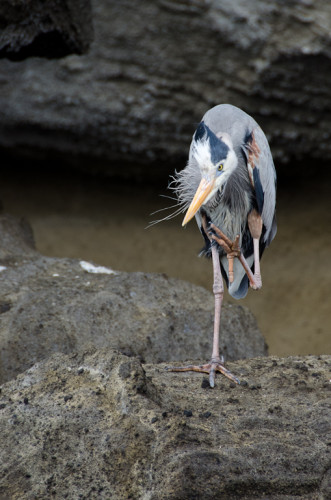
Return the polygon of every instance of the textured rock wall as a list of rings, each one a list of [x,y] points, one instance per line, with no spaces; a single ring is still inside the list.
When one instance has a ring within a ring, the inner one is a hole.
[[[291,2],[257,0],[253,2],[237,1],[158,0],[154,2],[126,0],[119,2],[96,0],[92,3],[95,38],[88,55],[67,57],[58,61],[32,59],[17,63],[4,60],[0,61],[0,144],[4,152],[29,154],[34,157],[56,151],[58,159],[66,159],[93,170],[101,170],[118,175],[142,174],[138,162],[145,163],[145,171],[156,161],[158,166],[148,170],[152,176],[164,175],[164,169],[169,170],[169,162],[184,161],[195,125],[208,108],[220,102],[229,102],[243,108],[260,122],[269,137],[276,160],[282,162],[292,159],[331,159],[331,99],[329,89],[331,70],[331,9],[328,0],[299,0]],[[115,160],[135,163],[117,168]]]

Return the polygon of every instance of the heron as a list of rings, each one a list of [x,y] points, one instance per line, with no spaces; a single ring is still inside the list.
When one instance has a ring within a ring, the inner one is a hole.
[[[262,287],[260,260],[264,251],[274,238],[277,230],[275,204],[276,206],[276,173],[268,141],[263,131],[254,119],[244,111],[230,104],[220,104],[207,111],[195,130],[190,147],[188,161],[185,168],[173,176],[170,186],[175,193],[179,212],[186,212],[182,225],[185,226],[194,216],[206,244],[200,254],[211,258],[213,266],[214,326],[211,360],[206,364],[168,367],[168,371],[195,371],[209,374],[209,385],[214,388],[216,372],[220,372],[238,385],[241,381],[225,367],[219,344],[221,311],[224,292],[223,277],[226,284],[229,294],[237,300],[246,296],[249,286],[256,291]]]

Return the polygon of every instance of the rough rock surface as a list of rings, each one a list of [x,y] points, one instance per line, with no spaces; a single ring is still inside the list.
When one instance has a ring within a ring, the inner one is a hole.
[[[229,102],[242,108],[255,117],[267,133],[276,160],[317,158],[327,160],[331,158],[331,96],[329,90],[331,71],[331,10],[329,0],[298,0],[289,2],[262,0],[211,1],[192,0],[120,1],[94,0],[92,4],[95,38],[88,55],[67,57],[58,61],[31,59],[17,64],[3,59],[0,63],[0,144],[4,152],[37,155],[49,154],[73,162],[78,166],[124,176],[134,174],[138,177],[142,171],[140,161],[153,177],[169,172],[169,161],[185,160],[195,125],[208,108],[221,102]],[[117,160],[132,162],[119,170]]]
[[[17,61],[32,56],[52,58],[62,57],[72,53],[82,54],[86,52],[93,37],[92,14],[90,0],[63,0],[59,2],[55,0],[50,0],[46,2],[42,0],[2,0],[0,4],[0,58],[5,57]]]
[[[0,497],[23,500],[39,498],[126,499],[172,500],[179,499],[212,499],[325,500],[331,496],[330,427],[330,357],[264,358],[230,363],[231,370],[248,382],[241,386],[235,386],[222,377],[217,377],[216,389],[210,390],[200,374],[165,373],[164,365],[141,365],[137,358],[130,358],[108,348],[72,355],[55,354],[49,360],[39,363],[2,387],[0,395],[0,426],[1,430],[0,465]]]
[[[9,214],[0,213],[0,233],[1,237],[0,252],[0,261],[2,265],[13,263],[20,259],[35,257],[39,255],[35,248],[34,238],[32,229],[28,222],[23,218],[19,219]]]
[[[33,365],[37,361],[57,351],[67,353],[82,349],[88,345],[117,348],[129,355],[136,355],[146,362],[153,362],[183,360],[193,357],[204,361],[210,358],[213,327],[213,316],[214,300],[211,293],[200,287],[162,275],[154,274],[117,272],[107,275],[107,269],[96,266],[97,273],[86,271],[79,260],[50,258],[42,256],[32,248],[33,236],[27,225],[7,215],[0,215],[1,248],[0,253],[0,265],[4,266],[0,273],[0,381],[6,381]],[[266,355],[268,350],[253,316],[248,309],[238,305],[225,304],[222,317],[220,345],[223,353],[228,360]]]

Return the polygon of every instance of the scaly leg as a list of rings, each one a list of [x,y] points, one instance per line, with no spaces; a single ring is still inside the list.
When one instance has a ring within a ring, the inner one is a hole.
[[[256,283],[258,288],[262,288],[262,281],[260,267],[259,242],[262,232],[263,222],[261,217],[256,210],[252,210],[248,216],[248,224],[250,232],[253,238],[254,254],[254,279]]]
[[[216,245],[212,244],[211,248],[212,252],[213,270],[214,278],[213,289],[215,300],[214,330],[213,337],[213,346],[211,359],[209,363],[201,365],[191,365],[179,367],[168,367],[166,370],[180,372],[189,371],[193,371],[207,373],[209,374],[209,383],[212,388],[215,384],[215,373],[220,372],[232,381],[240,385],[240,380],[236,377],[228,370],[224,366],[224,360],[220,357],[219,350],[219,337],[221,310],[224,290],[222,277],[221,273],[219,256]]]

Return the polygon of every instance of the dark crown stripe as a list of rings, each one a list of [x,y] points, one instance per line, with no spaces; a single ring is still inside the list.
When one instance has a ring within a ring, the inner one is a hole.
[[[194,139],[195,141],[202,140],[206,133],[206,127],[203,121],[201,121],[196,130],[194,135]]]
[[[194,135],[194,140],[196,141],[201,140],[206,137],[209,141],[210,146],[211,160],[215,165],[219,163],[227,157],[229,151],[229,147],[213,133],[207,125],[202,121],[198,126]]]

